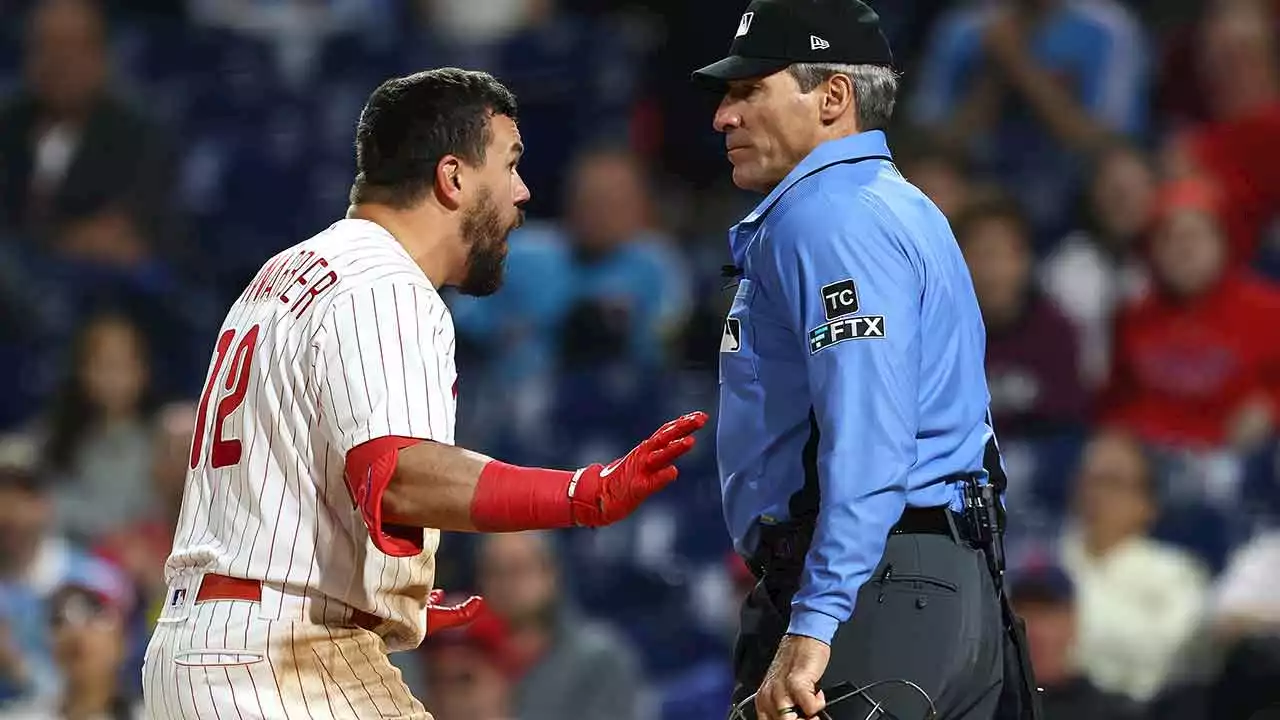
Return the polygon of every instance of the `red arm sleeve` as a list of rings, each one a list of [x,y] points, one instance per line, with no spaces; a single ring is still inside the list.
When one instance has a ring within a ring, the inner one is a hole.
[[[382,523],[382,497],[395,472],[400,449],[425,441],[421,439],[397,436],[384,436],[367,441],[351,449],[346,456],[344,477],[354,502],[361,513],[374,545],[385,554],[395,557],[407,557],[419,554],[424,546],[423,528]]]

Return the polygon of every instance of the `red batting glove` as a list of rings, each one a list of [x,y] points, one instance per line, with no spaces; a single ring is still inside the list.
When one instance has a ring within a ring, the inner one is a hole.
[[[693,433],[705,425],[708,416],[700,411],[687,414],[667,423],[623,457],[605,466],[594,464],[578,471],[569,486],[570,512],[575,525],[593,527],[609,525],[630,515],[650,496],[674,481],[679,473],[673,462],[691,449],[695,443]]]
[[[460,604],[449,606],[438,605],[445,596],[445,591],[441,589],[430,590],[427,606],[427,636],[432,635],[441,631],[466,625],[473,621],[485,607],[483,598],[479,596],[472,596]]]

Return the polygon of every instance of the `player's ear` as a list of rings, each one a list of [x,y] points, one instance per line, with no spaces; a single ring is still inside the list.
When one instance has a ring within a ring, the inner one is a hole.
[[[446,155],[437,163],[434,185],[436,194],[440,202],[447,207],[455,208],[460,207],[463,184],[462,174],[463,162],[455,155]]]

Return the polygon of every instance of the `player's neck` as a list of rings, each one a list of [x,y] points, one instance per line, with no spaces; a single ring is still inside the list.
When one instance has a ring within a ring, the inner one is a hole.
[[[455,283],[458,279],[453,276],[453,268],[458,264],[454,256],[454,247],[459,243],[451,242],[451,238],[458,233],[450,228],[456,221],[452,218],[444,216],[428,203],[424,203],[411,210],[399,210],[379,204],[364,203],[350,206],[346,218],[365,220],[379,225],[397,240],[422,270],[434,287],[438,289]]]

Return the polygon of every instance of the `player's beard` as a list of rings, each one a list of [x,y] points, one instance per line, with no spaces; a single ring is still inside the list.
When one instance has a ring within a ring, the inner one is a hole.
[[[521,223],[518,219],[514,225],[506,225],[494,201],[492,192],[486,189],[482,192],[474,206],[466,212],[462,220],[461,231],[464,242],[468,245],[467,272],[458,289],[462,294],[474,296],[488,296],[497,291],[502,285],[505,267],[507,235]]]

